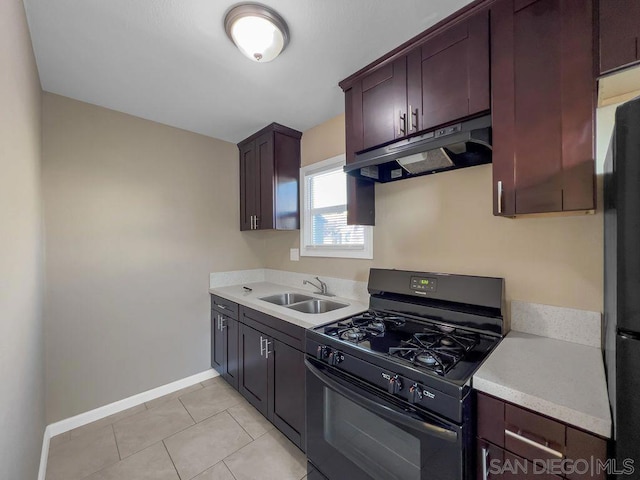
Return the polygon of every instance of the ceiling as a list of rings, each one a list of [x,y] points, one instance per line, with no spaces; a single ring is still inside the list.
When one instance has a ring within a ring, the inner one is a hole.
[[[344,111],[342,92],[336,83],[460,8],[471,0],[267,0],[268,4],[284,17],[290,28],[291,42],[282,55],[270,63],[258,64],[244,57],[226,36],[223,25],[224,13],[237,2],[222,0],[24,0],[42,86],[44,90],[158,122],[232,142],[237,142],[273,121],[304,131]]]

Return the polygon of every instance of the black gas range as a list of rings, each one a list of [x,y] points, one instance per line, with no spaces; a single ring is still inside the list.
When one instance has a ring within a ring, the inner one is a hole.
[[[317,478],[362,480],[369,479],[437,479],[460,480],[472,477],[472,453],[473,429],[470,383],[472,375],[502,338],[504,311],[504,279],[393,270],[371,269],[369,278],[370,310],[361,314],[309,330],[306,335],[307,395],[307,452],[311,471]]]

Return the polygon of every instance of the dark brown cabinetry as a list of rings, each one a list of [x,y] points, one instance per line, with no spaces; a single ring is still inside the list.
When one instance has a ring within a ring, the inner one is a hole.
[[[278,319],[241,306],[240,311],[241,324],[240,329],[239,358],[239,390],[248,401],[253,405],[295,444],[304,450],[305,412],[305,374],[303,346],[304,329]]]
[[[492,7],[491,19],[492,61],[491,67],[492,85],[494,214],[509,216],[521,214],[595,209],[594,115],[595,81],[593,73],[593,1],[557,0],[498,0]]]
[[[301,132],[273,123],[238,144],[240,155],[240,230],[265,230],[269,229],[286,230],[294,230],[299,228],[299,190],[298,185],[300,162],[300,144]]]
[[[216,295],[211,295],[212,308],[211,313],[211,354],[212,366],[257,409],[296,445],[303,450],[305,449],[305,401],[304,328],[239,305]]]
[[[211,342],[212,348],[211,357],[212,367],[219,372],[222,377],[235,388],[238,388],[238,336],[237,305],[216,296],[212,296],[211,325]]]
[[[267,416],[268,408],[268,399],[269,389],[268,385],[269,373],[269,360],[268,355],[272,350],[272,346],[269,337],[254,329],[242,323],[240,329],[239,358],[240,369],[239,382],[239,391],[250,403],[264,415]]]
[[[354,162],[356,152],[369,149],[489,110],[490,105],[489,28],[489,14],[486,8],[469,16],[464,16],[450,25],[424,35],[339,83],[345,93],[346,131],[346,163]],[[375,224],[374,185],[367,181],[350,179],[348,185],[348,224]]]
[[[600,57],[599,68],[601,75],[640,61],[640,2],[636,0],[599,0],[599,43]]]
[[[418,52],[409,55],[409,92],[412,93],[414,85],[418,84],[420,88],[419,92],[409,104],[409,133],[422,130],[427,130],[486,111],[490,110],[489,16],[489,12],[485,9],[462,21],[456,23],[422,44]],[[419,65],[413,65],[419,60]]]
[[[607,450],[607,443],[605,439],[577,429],[555,420],[481,393],[477,393],[477,480],[502,479],[558,479],[565,478],[571,480],[596,479],[605,480],[605,472],[585,472],[584,459],[592,465],[591,458],[596,465],[598,460],[605,462]],[[571,466],[576,466],[577,473],[571,471]],[[559,466],[559,462],[564,462],[565,468]]]

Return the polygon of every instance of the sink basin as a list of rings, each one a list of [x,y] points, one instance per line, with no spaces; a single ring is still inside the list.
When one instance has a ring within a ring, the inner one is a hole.
[[[274,304],[284,306],[313,299],[313,297],[304,294],[288,292],[269,296],[260,298],[262,300]]]
[[[316,314],[324,313],[343,308],[348,306],[348,304],[345,304],[323,299],[312,299],[286,307],[303,313]]]

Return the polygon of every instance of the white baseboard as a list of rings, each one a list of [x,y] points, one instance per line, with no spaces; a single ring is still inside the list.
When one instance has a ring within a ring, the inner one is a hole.
[[[38,480],[45,480],[47,462],[50,440],[53,437],[127,409],[141,404],[220,375],[213,368],[205,371],[176,381],[132,396],[60,421],[54,423],[47,426],[44,433],[39,473]]]
[[[46,473],[50,441],[51,437],[49,426],[48,425],[45,429],[43,436],[43,442],[41,452],[41,456],[38,475],[38,480],[45,480]]]

